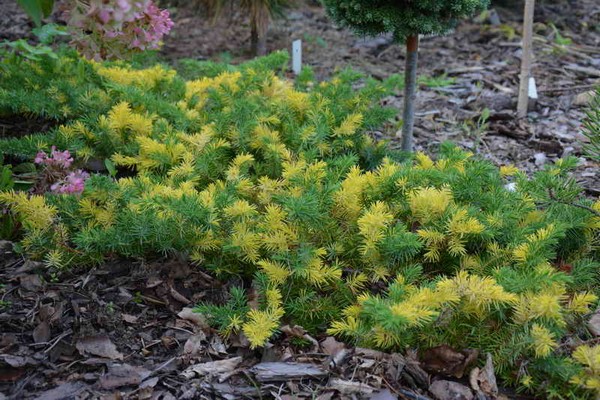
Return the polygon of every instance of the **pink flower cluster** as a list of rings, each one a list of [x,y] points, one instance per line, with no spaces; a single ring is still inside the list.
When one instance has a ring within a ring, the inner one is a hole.
[[[99,60],[104,59],[123,57],[134,51],[158,48],[163,37],[171,30],[173,23],[167,10],[161,10],[150,0],[89,0],[85,2],[78,0],[71,0],[71,5],[67,8],[66,17],[73,31],[74,43],[85,56]]]
[[[55,146],[52,145],[50,157],[43,151],[39,151],[36,156],[34,160],[35,164],[43,164],[49,166],[56,166],[60,168],[68,169],[72,165],[73,159],[68,150],[62,152],[57,150]]]
[[[53,193],[62,194],[79,194],[83,192],[85,185],[85,181],[90,177],[89,174],[81,170],[78,170],[71,172],[63,179],[51,185],[50,189]]]
[[[53,145],[49,155],[43,151],[39,151],[36,156],[34,162],[45,167],[42,176],[42,187],[49,188],[51,192],[59,194],[79,194],[83,192],[86,180],[90,177],[88,173],[79,169],[74,171],[69,170],[73,162],[73,158],[68,150],[62,151],[58,151]]]

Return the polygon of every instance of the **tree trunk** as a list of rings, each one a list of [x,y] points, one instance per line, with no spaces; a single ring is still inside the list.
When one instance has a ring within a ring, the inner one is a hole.
[[[526,117],[527,113],[529,98],[529,82],[531,75],[532,49],[533,20],[534,12],[534,6],[535,0],[526,0],[525,4],[522,41],[522,54],[520,80],[519,95],[518,99],[517,112],[518,117],[522,118]]]
[[[419,40],[418,35],[407,37],[406,48],[407,46],[407,51],[405,67],[405,79],[404,102],[403,115],[402,138],[402,150],[409,152],[413,152],[413,137],[414,115],[414,103],[416,96],[418,50],[419,44]]]
[[[268,19],[260,21],[258,20],[265,17],[262,15],[257,15],[260,13],[252,14],[251,29],[251,51],[254,56],[263,56],[267,54],[267,50],[266,43],[267,39],[268,23]]]

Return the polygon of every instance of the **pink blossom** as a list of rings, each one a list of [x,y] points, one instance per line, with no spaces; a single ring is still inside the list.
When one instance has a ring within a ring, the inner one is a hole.
[[[70,167],[73,161],[73,159],[70,154],[68,150],[62,152],[57,150],[55,146],[52,146],[50,158],[44,151],[39,151],[36,156],[34,160],[35,164],[44,164],[50,166],[55,166],[66,169]]]
[[[90,58],[97,59],[122,57],[134,50],[154,49],[158,48],[162,39],[173,27],[173,23],[167,10],[161,10],[150,0],[133,1],[129,0],[90,0],[85,3],[71,0],[72,4],[67,13],[69,24],[72,28],[74,35],[74,43],[83,54]]]
[[[62,194],[79,194],[83,192],[85,185],[85,181],[89,178],[89,174],[81,170],[77,170],[70,173],[63,179],[53,184],[50,188],[53,193]]]

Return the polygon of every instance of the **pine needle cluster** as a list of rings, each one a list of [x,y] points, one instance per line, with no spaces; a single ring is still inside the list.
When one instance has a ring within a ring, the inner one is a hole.
[[[436,160],[420,153],[407,160],[364,134],[392,115],[377,102],[394,88],[396,81],[378,82],[345,70],[329,82],[313,82],[309,75],[296,85],[275,73],[287,59],[281,53],[237,67],[192,62],[184,64],[186,79],[165,66],[137,69],[124,64],[88,62],[65,52],[58,59],[35,62],[7,58],[1,66],[0,107],[3,113],[56,119],[58,125],[49,131],[0,141],[0,150],[14,158],[30,158],[54,145],[75,155],[76,162],[107,161],[114,173],[94,173],[80,196],[59,195],[31,196],[9,190],[0,193],[0,202],[23,227],[22,251],[56,269],[102,262],[108,257],[153,257],[175,253],[186,256],[198,266],[224,278],[235,276],[251,284],[259,299],[250,303],[243,288],[234,288],[226,305],[203,304],[198,307],[225,335],[244,333],[254,348],[265,344],[284,322],[297,324],[312,332],[329,332],[363,345],[397,350],[445,344],[491,352],[503,378],[526,389],[592,397],[597,367],[593,349],[582,348],[572,357],[560,341],[569,335],[576,340],[587,338],[581,323],[597,304],[600,218],[588,209],[600,209],[600,203],[585,199],[569,172],[577,161],[566,158],[530,177],[515,169],[501,169],[451,145],[443,145]],[[506,189],[507,182],[514,182],[515,190]]]

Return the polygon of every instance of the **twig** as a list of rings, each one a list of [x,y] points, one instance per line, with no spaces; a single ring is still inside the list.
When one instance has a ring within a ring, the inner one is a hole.
[[[581,85],[568,87],[550,88],[538,89],[538,93],[549,93],[547,92],[554,93],[563,92],[575,90],[586,89],[591,89],[598,85],[594,84],[588,84],[586,85]]]
[[[67,336],[71,335],[74,332],[70,329],[64,332],[55,339],[53,341],[52,345],[43,352],[45,353],[49,353],[61,340]]]
[[[558,203],[568,205],[582,209],[586,210],[598,217],[600,217],[600,212],[599,212],[592,208],[581,204],[573,203],[568,202],[557,199],[551,189],[549,189],[549,195],[550,199],[551,199]]]

